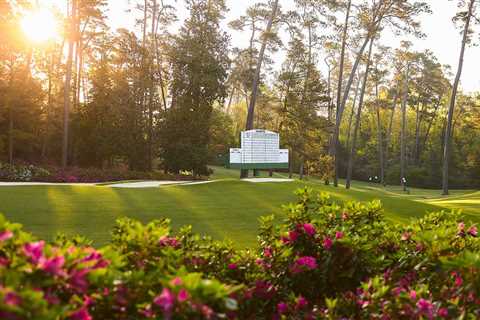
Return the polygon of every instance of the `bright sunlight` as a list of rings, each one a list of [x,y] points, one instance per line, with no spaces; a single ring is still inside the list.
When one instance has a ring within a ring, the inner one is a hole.
[[[25,34],[31,41],[39,43],[48,41],[57,38],[59,34],[59,24],[57,19],[54,14],[50,11],[46,9],[42,9],[27,13],[23,18],[21,22],[22,29]]]

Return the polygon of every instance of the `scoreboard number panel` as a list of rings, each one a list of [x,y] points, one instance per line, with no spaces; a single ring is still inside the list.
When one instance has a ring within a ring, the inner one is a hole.
[[[271,131],[258,129],[254,130],[244,131],[241,134],[241,148],[230,148],[230,168],[251,169],[265,169],[288,168],[288,163],[289,159],[288,154],[288,149],[280,149],[280,139],[279,134]]]

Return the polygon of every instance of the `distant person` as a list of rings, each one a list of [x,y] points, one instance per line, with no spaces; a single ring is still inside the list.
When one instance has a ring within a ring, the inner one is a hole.
[[[407,181],[405,177],[402,177],[401,182],[401,183],[403,187],[403,191],[407,192],[409,195],[410,191],[407,188]]]

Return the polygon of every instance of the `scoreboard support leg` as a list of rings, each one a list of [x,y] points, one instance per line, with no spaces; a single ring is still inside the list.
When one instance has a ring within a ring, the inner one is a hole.
[[[241,169],[240,174],[240,179],[248,178],[249,170],[245,169]]]

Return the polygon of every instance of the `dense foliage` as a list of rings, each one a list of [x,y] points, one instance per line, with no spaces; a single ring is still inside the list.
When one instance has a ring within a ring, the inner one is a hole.
[[[0,163],[0,181],[17,182],[41,182],[64,183],[90,183],[107,182],[127,180],[180,180],[195,179],[187,172],[176,175],[168,174],[157,171],[150,171],[146,172],[123,169],[107,169],[89,168],[71,167],[64,169],[53,166],[41,167],[33,165],[10,165]]]
[[[79,237],[70,240],[60,236],[52,244],[37,240],[14,224],[0,220],[0,314],[3,319],[131,319],[158,317],[174,319],[203,318],[207,319],[302,318],[336,319],[343,318],[368,319],[474,319],[480,317],[480,244],[476,226],[463,221],[460,214],[453,212],[432,213],[407,225],[397,225],[385,220],[380,203],[349,203],[342,205],[332,202],[327,195],[314,196],[308,189],[298,190],[298,202],[285,206],[285,219],[278,225],[272,216],[263,218],[259,238],[259,246],[255,249],[235,249],[231,244],[218,242],[193,234],[189,226],[173,234],[166,219],[145,224],[128,219],[120,219],[113,231],[111,244],[98,250],[91,247],[89,242]]]
[[[405,178],[408,186],[432,187],[447,186],[440,176],[449,177],[450,186],[466,188],[480,187],[479,120],[478,93],[464,93],[451,83],[450,74],[457,66],[446,66],[431,50],[416,52],[403,35],[423,36],[420,22],[430,10],[428,1],[414,0],[356,1],[348,0],[297,0],[286,3],[265,0],[249,1],[243,12],[234,12],[224,0],[135,0],[128,3],[128,18],[136,22],[127,28],[112,30],[108,7],[113,0],[74,0],[63,6],[47,6],[29,1],[1,1],[0,6],[0,161],[7,162],[52,163],[84,167],[112,168],[122,163],[134,171],[148,171],[159,168],[175,173],[185,170],[207,175],[206,165],[227,158],[229,148],[239,145],[240,132],[247,127],[247,112],[252,127],[280,132],[282,147],[291,150],[291,171],[318,176],[337,183],[340,176],[364,181],[373,176],[381,183],[398,184]],[[29,32],[21,32],[22,19],[39,10],[48,10],[58,21],[58,38],[39,43],[31,40]],[[461,45],[472,44],[477,40],[478,0],[459,1],[454,20],[464,35]],[[399,43],[393,48],[382,45],[383,38],[394,34]]]

